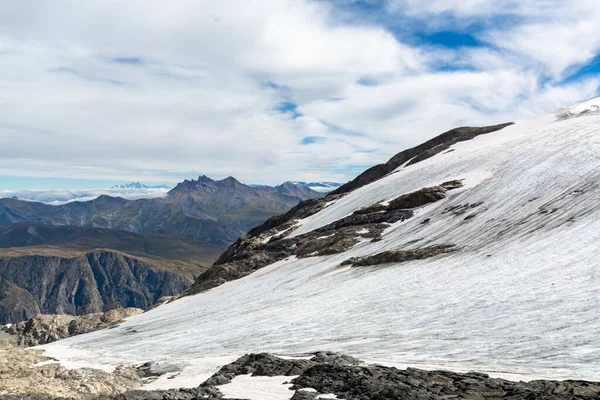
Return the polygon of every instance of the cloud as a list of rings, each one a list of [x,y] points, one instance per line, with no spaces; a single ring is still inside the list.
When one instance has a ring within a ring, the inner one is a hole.
[[[74,201],[87,201],[92,200],[102,195],[108,195],[133,200],[145,198],[151,198],[162,197],[166,195],[169,189],[146,188],[142,189],[114,189],[108,188],[106,189],[40,189],[18,190],[0,190],[0,198],[5,198],[16,197],[23,200],[40,202],[53,205],[59,205]]]
[[[433,0],[425,3],[414,0],[361,2],[355,1],[264,0],[252,2],[233,1],[183,0],[174,5],[156,0],[71,2],[67,0],[45,1],[0,2],[0,174],[98,179],[175,181],[203,174],[218,177],[233,175],[246,182],[275,183],[287,180],[318,180],[347,181],[359,168],[383,161],[394,153],[458,125],[491,124],[519,118],[596,95],[599,83],[594,74],[568,79],[598,54],[600,18],[594,2],[581,0],[530,2],[479,0]]]

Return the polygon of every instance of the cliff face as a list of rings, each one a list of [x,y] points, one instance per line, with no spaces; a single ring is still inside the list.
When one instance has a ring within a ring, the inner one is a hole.
[[[95,250],[75,257],[52,255],[30,255],[0,256],[0,323],[12,323],[28,319],[39,313],[52,314],[69,314],[76,315],[102,312],[117,307],[128,307],[147,308],[161,297],[177,294],[186,289],[200,272],[200,268],[196,269],[174,263],[164,264],[159,261],[133,257],[120,252],[104,250]]]

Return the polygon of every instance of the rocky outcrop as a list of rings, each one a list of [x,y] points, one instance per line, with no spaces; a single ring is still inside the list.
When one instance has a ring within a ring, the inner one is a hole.
[[[293,381],[294,385],[291,389],[309,388],[316,389],[318,393],[334,394],[339,398],[350,400],[433,400],[454,398],[475,400],[494,399],[526,400],[531,399],[563,400],[572,399],[597,399],[600,394],[600,383],[579,381],[551,381],[541,380],[529,382],[517,382],[494,378],[482,373],[457,373],[446,371],[427,371],[411,368],[405,370],[375,365],[334,365],[323,363],[310,368]]]
[[[296,400],[313,400],[329,398],[333,395],[340,399],[355,400],[431,400],[454,399],[476,400],[495,399],[520,400],[587,400],[598,399],[600,395],[600,382],[535,380],[530,382],[518,382],[490,377],[482,373],[458,373],[447,371],[427,371],[413,368],[401,369],[364,363],[354,358],[334,353],[323,353],[315,354],[312,358],[287,360],[268,354],[249,354],[222,368],[205,382],[193,389],[179,389],[145,392],[137,390],[110,397],[113,400],[127,400],[160,399],[183,400],[206,399],[213,400],[224,398],[218,387],[228,383],[236,376],[250,374],[254,376],[298,376],[291,380],[290,398]]]
[[[16,336],[16,340],[19,345],[28,346],[35,346],[45,344],[76,335],[91,332],[95,330],[106,328],[122,322],[124,318],[140,314],[144,310],[137,308],[119,308],[102,313],[89,314],[80,316],[39,314],[28,320],[14,324],[5,330],[10,334]]]
[[[194,294],[210,289],[230,280],[238,279],[270,264],[291,256],[296,256],[300,258],[336,254],[346,251],[362,240],[379,241],[383,232],[391,224],[414,217],[413,209],[445,198],[447,191],[462,187],[462,181],[449,181],[433,187],[428,187],[402,195],[387,202],[381,202],[359,210],[348,216],[305,234],[293,237],[286,236],[293,228],[296,218],[303,218],[325,207],[321,200],[313,201],[311,207],[307,207],[307,202],[302,203],[283,217],[278,217],[266,222],[264,227],[256,229],[233,244],[217,261],[211,268],[199,277],[185,294]],[[441,246],[417,250],[390,252],[370,258],[350,260],[346,263],[358,265],[374,265],[370,263],[400,262],[443,254],[452,250],[448,247]]]
[[[457,250],[455,246],[451,244],[445,245],[436,245],[423,248],[407,250],[389,251],[382,252],[377,254],[365,257],[353,257],[341,263],[341,265],[350,265],[355,267],[364,266],[370,266],[394,263],[400,263],[409,261],[425,259],[440,255],[449,253]]]
[[[67,369],[51,359],[42,355],[43,351],[22,348],[13,346],[5,340],[0,340],[0,398],[4,400],[18,400],[29,399],[33,400],[78,399],[90,399],[106,398],[141,386],[142,380],[135,367],[117,367],[115,371],[111,373],[93,369]]]
[[[0,256],[0,321],[5,324],[26,320],[40,313],[80,315],[103,312],[120,307],[133,307],[146,309],[161,297],[179,294],[191,285],[200,267],[194,270],[187,268],[183,263],[159,261],[133,257],[116,251],[96,250],[79,256],[39,255],[30,255]]]
[[[355,358],[337,353],[321,352],[305,358],[283,359],[266,353],[246,355],[225,366],[195,388],[148,391],[140,390],[141,385],[169,372],[150,363],[134,367],[118,367],[111,373],[90,369],[80,369],[70,370],[41,355],[41,350],[27,350],[12,346],[0,340],[0,396],[4,399],[28,399],[35,400],[58,399],[109,400],[215,400],[224,398],[219,386],[229,384],[237,375],[266,376],[289,376],[292,385],[289,398],[297,400],[313,400],[328,398],[334,395],[341,399],[354,400],[431,400],[454,399],[476,400],[495,399],[518,400],[590,400],[600,398],[600,382],[536,380],[528,382],[519,382],[490,377],[482,372],[458,373],[443,370],[429,371],[413,368],[401,369],[365,363]]]
[[[370,168],[353,180],[330,193],[334,195],[346,193],[366,185],[382,178],[404,164],[411,165],[419,162],[431,157],[448,149],[454,144],[463,141],[470,140],[480,135],[498,131],[512,124],[512,122],[498,125],[483,127],[459,127],[446,132],[420,145],[410,149],[405,150],[397,154],[384,164],[380,164]]]

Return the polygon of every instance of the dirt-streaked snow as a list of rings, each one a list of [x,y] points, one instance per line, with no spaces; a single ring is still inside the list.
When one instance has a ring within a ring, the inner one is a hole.
[[[355,191],[299,224],[294,234],[305,233],[348,215],[357,209],[453,179],[464,179],[466,187],[448,192],[448,198],[420,209],[414,218],[392,225],[378,243],[362,242],[344,254],[281,261],[240,280],[229,282],[205,293],[181,299],[130,319],[119,327],[78,336],[45,346],[48,355],[66,364],[113,367],[120,363],[165,362],[180,365],[186,380],[172,379],[164,383],[177,388],[181,383],[198,385],[211,368],[216,372],[215,357],[235,358],[249,352],[268,352],[293,355],[321,350],[340,351],[359,358],[394,364],[458,370],[476,370],[504,376],[600,380],[600,114],[593,111],[576,117],[560,120],[552,113],[521,121],[502,130],[453,145],[455,150],[398,170],[383,179]],[[456,244],[461,251],[441,257],[402,264],[364,268],[339,268],[340,261],[387,250],[411,248],[448,243]],[[461,215],[443,211],[449,207],[482,202]],[[586,102],[588,108],[600,104],[598,99]]]

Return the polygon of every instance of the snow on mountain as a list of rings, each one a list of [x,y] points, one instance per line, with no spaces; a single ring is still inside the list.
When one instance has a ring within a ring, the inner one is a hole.
[[[310,189],[317,192],[324,193],[330,192],[338,188],[343,185],[341,183],[333,182],[313,182],[293,181],[289,181],[284,183],[285,184],[287,183],[301,187]],[[271,186],[259,184],[251,184],[247,186],[254,187],[269,187]]]
[[[324,193],[332,191],[343,185],[341,183],[333,182],[312,182],[294,181],[290,182],[301,187],[306,187],[311,189],[315,191]]]
[[[464,187],[449,191],[445,198],[415,210],[415,217],[391,224],[377,242],[363,240],[344,253],[298,259],[294,256],[200,294],[186,297],[131,318],[116,328],[74,337],[42,347],[66,366],[86,366],[112,369],[118,365],[153,361],[183,369],[174,379],[160,378],[152,387],[196,386],[221,365],[246,353],[267,352],[289,356],[322,350],[340,351],[366,360],[399,366],[480,371],[511,378],[600,379],[600,246],[600,111],[600,98],[571,107],[518,122],[499,131],[455,144],[448,150],[417,163],[400,167],[385,177],[329,203],[322,211],[296,222],[292,236],[307,233],[361,209],[427,187],[453,180],[462,180]],[[345,260],[389,250],[410,249],[452,243],[457,251],[428,259],[368,267],[339,266]]]
[[[115,185],[110,189],[170,189],[171,187],[167,185],[163,184],[159,185],[146,185],[139,182],[132,182],[125,184]]]

